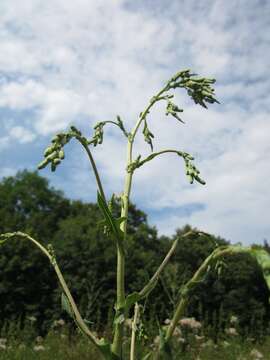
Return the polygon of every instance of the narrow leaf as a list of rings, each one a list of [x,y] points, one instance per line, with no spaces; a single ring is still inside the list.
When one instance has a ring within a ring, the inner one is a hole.
[[[68,299],[66,295],[63,292],[61,295],[61,301],[62,309],[68,313],[73,319],[74,315],[74,314]]]

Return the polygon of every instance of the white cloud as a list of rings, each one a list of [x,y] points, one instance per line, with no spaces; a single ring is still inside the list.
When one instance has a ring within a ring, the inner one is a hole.
[[[187,0],[180,3],[176,0],[166,3],[156,2],[155,7],[147,7],[147,2],[105,1],[96,2],[87,0],[69,1],[57,0],[44,2],[32,1],[2,0],[0,6],[0,123],[1,119],[1,108],[18,113],[25,111],[30,114],[26,120],[21,119],[7,129],[7,134],[0,139],[0,149],[6,148],[12,136],[13,141],[30,142],[37,136],[45,136],[64,129],[71,123],[81,126],[89,132],[89,126],[99,120],[110,120],[120,113],[129,130],[140,112],[152,96],[176,70],[188,67],[203,75],[217,78],[217,93],[222,105],[212,107],[207,111],[191,103],[182,92],[177,92],[177,101],[185,110],[182,117],[188,123],[182,127],[175,119],[164,116],[164,104],[159,105],[150,115],[149,126],[156,136],[154,140],[155,149],[170,147],[186,151],[195,155],[195,162],[207,182],[206,188],[199,185],[189,186],[184,176],[182,160],[172,155],[167,155],[138,170],[134,178],[134,192],[131,198],[149,208],[176,208],[185,204],[200,202],[205,204],[205,208],[188,216],[179,218],[171,216],[168,220],[165,211],[157,226],[163,232],[172,233],[176,227],[188,222],[195,226],[227,236],[235,241],[252,242],[270,236],[267,217],[269,193],[267,183],[270,173],[268,162],[270,150],[269,139],[270,81],[267,76],[269,52],[267,27],[269,19],[270,4],[258,1],[203,1]],[[105,130],[105,144],[93,152],[105,179],[111,176],[106,182],[108,191],[118,190],[122,187],[126,153],[121,139],[109,126]],[[78,196],[82,197],[84,188],[91,192],[94,182],[87,186],[88,166],[85,161],[70,156],[70,168],[75,169],[70,176],[71,192],[76,194],[75,185],[79,187]],[[136,142],[136,153],[147,154],[149,149],[141,136]],[[77,165],[83,165],[80,173]],[[7,119],[4,110],[2,119]]]
[[[16,126],[12,128],[11,127],[9,134],[10,138],[13,139],[17,140],[18,142],[23,144],[26,143],[33,141],[36,137],[36,135],[32,132],[25,128],[20,126]]]

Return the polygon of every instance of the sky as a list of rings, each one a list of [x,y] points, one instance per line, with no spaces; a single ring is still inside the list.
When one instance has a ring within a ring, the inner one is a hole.
[[[128,131],[134,127],[140,113],[171,76],[179,70],[188,69],[201,76],[216,79],[216,96],[220,102],[205,109],[193,103],[183,90],[175,89],[175,101],[183,110],[184,126],[172,117],[166,115],[165,103],[158,103],[148,117],[149,130],[154,134],[154,151],[170,148],[187,152],[193,155],[206,185],[189,184],[185,174],[183,161],[173,154],[165,154],[136,170],[134,174],[131,201],[148,214],[149,224],[157,227],[159,235],[173,235],[176,229],[188,224],[236,243],[251,244],[270,240],[269,212],[270,208],[270,95],[269,61],[270,57],[270,2],[261,0],[200,1],[194,0],[149,1],[99,0],[46,0],[0,0],[0,179],[24,169],[34,171],[43,157],[43,152],[55,133],[67,130],[70,125],[75,125],[90,139],[93,134],[93,127],[98,121],[113,120],[120,115]],[[48,169],[40,171],[40,175],[47,177],[52,185],[70,198],[96,202],[96,183],[86,156],[78,143],[72,142],[66,147],[66,158],[54,174]],[[103,144],[92,149],[108,198],[114,191],[117,195],[123,190],[126,162],[126,140],[116,127],[106,126]],[[134,145],[134,157],[150,155],[150,149],[144,140],[140,129]]]

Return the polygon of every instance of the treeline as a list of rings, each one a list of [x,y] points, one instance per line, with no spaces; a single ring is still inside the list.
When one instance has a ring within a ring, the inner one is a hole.
[[[60,192],[49,186],[48,181],[36,173],[24,171],[13,177],[4,178],[0,183],[0,233],[14,231],[26,232],[46,245],[51,243],[54,247],[58,262],[85,319],[94,323],[102,330],[113,317],[115,296],[116,260],[114,244],[110,238],[104,235],[103,227],[98,225],[102,218],[97,205],[68,199]],[[225,327],[231,315],[238,316],[241,331],[256,334],[260,329],[268,326],[270,316],[269,293],[260,270],[253,259],[244,255],[238,255],[226,260],[221,273],[211,269],[206,279],[195,288],[187,315],[209,322],[214,335]],[[0,328],[8,320],[19,320],[23,323],[28,316],[35,316],[40,331],[45,331],[54,320],[64,316],[60,302],[61,293],[55,275],[46,258],[31,244],[21,240],[14,240],[0,247]],[[217,245],[225,245],[229,242],[219,237],[195,236],[188,238],[181,238],[174,256],[160,280],[156,288],[146,300],[144,317],[149,326],[170,317],[178,299],[182,284],[189,279],[202,262]],[[131,204],[128,224],[126,280],[126,289],[130,292],[141,289],[157,268],[175,238],[188,230],[189,226],[177,230],[171,238],[158,235],[156,228],[148,225],[146,214]],[[269,251],[268,243],[263,246]]]

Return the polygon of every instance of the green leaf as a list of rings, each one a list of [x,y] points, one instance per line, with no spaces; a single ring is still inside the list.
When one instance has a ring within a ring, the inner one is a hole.
[[[102,337],[99,341],[99,342],[98,346],[105,359],[106,360],[119,360],[119,358],[111,352],[111,346],[109,342],[103,338]]]
[[[170,360],[173,358],[171,349],[170,345],[168,341],[166,341],[165,336],[166,333],[164,329],[160,328],[159,331],[160,341],[159,346],[159,350],[163,360]]]
[[[129,310],[137,301],[139,301],[141,297],[139,293],[138,292],[134,292],[130,294],[126,297],[125,304],[125,310],[127,314]]]
[[[262,270],[265,281],[270,292],[270,254],[266,251],[262,249],[251,249],[250,253],[251,253],[252,257],[253,255],[257,261],[258,264]]]
[[[126,130],[125,129],[123,122],[120,117],[121,116],[117,115],[117,122],[119,127],[123,132],[126,137],[128,137],[128,134]]]
[[[74,315],[74,314],[69,301],[67,297],[63,292],[61,295],[61,303],[62,309],[68,313],[73,319]]]
[[[121,223],[127,218],[122,217],[115,219],[112,214],[109,208],[105,199],[101,195],[98,190],[97,195],[97,199],[98,205],[103,215],[107,225],[111,231],[112,233],[116,238],[116,240],[122,240],[124,235],[123,231],[120,228]]]
[[[144,140],[150,145],[152,152],[153,150],[152,138],[154,138],[154,136],[150,131],[148,128],[146,120],[144,122],[144,126],[143,130]]]
[[[142,360],[149,360],[152,355],[152,353],[148,353],[148,354],[144,356]]]

